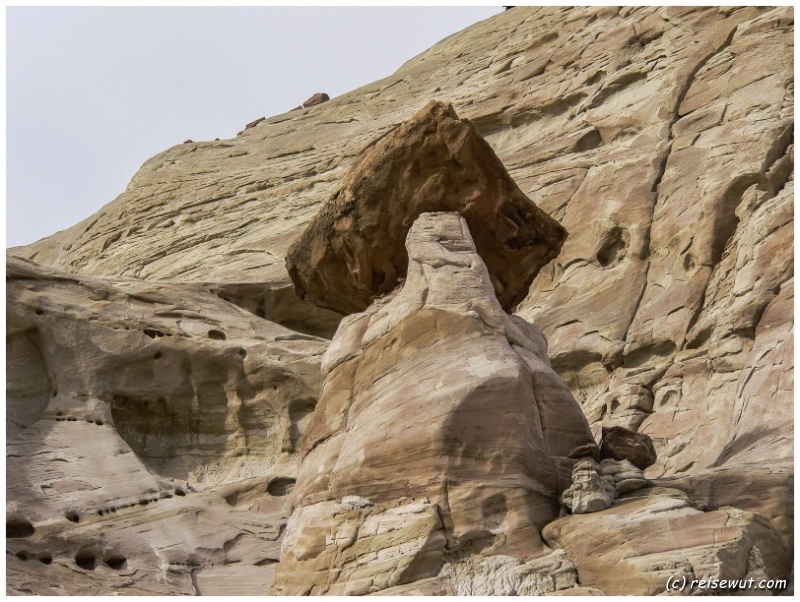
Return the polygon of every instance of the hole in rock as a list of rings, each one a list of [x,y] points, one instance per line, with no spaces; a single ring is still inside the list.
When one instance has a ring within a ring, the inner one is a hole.
[[[143,331],[145,335],[149,337],[154,339],[158,337],[163,337],[164,333],[158,330],[149,328],[145,328]]]
[[[176,495],[181,497],[186,496],[186,492],[182,489],[181,488],[177,488],[174,490]]]
[[[94,570],[96,567],[96,556],[94,552],[86,548],[82,548],[75,554],[75,563],[81,568],[85,570]]]
[[[576,143],[574,149],[575,152],[585,152],[600,147],[603,143],[601,135],[597,129],[593,129],[581,137]]]
[[[162,353],[160,352],[156,352],[154,355],[154,359],[160,359],[162,357]]]
[[[104,424],[105,423],[101,420],[97,420],[96,419],[95,424],[99,426],[103,426]]]
[[[17,558],[23,561],[27,561],[30,557],[26,551],[18,551],[15,555]]]
[[[102,510],[98,510],[97,513],[99,516],[103,516],[104,515],[104,511]]]
[[[115,570],[120,570],[125,568],[126,563],[127,559],[123,556],[117,554],[113,554],[105,559],[105,564],[111,568]]]
[[[288,495],[291,491],[297,479],[286,477],[278,477],[270,482],[267,488],[268,493],[273,496],[280,497]]]
[[[599,264],[603,267],[608,267],[619,262],[625,255],[625,250],[627,246],[627,234],[621,227],[615,226],[606,234],[600,249],[597,253],[596,257]]]
[[[44,553],[38,557],[38,560],[42,563],[48,565],[52,563],[52,557],[49,553]]]
[[[496,529],[501,525],[506,516],[508,509],[505,496],[501,493],[497,493],[485,499],[482,504],[482,510],[484,518],[484,524],[486,529]]]
[[[44,313],[45,312],[41,309],[37,308],[35,311],[36,315],[43,315]]]
[[[226,340],[227,337],[226,337],[225,333],[219,330],[218,330],[213,329],[208,331],[208,337],[215,340]]]
[[[306,399],[293,400],[289,405],[290,429],[290,447],[292,451],[296,449],[297,444],[301,436],[305,431],[311,419],[311,415],[316,407],[316,400],[310,398]]]
[[[32,536],[36,530],[29,521],[20,517],[13,517],[7,520],[7,539],[16,538],[23,538]]]
[[[78,513],[74,511],[70,511],[65,514],[66,518],[70,521],[74,523],[78,523],[80,521],[80,517]]]

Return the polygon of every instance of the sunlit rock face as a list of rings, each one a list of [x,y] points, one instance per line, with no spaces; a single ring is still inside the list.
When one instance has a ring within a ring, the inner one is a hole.
[[[642,478],[651,486],[622,494],[603,511],[562,517],[545,527],[543,538],[555,551],[534,560],[485,553],[442,564],[439,575],[393,586],[382,593],[618,592],[659,592],[674,567],[694,576],[770,574],[793,551],[793,12],[792,7],[516,7],[442,41],[382,80],[309,108],[252,123],[233,139],[177,144],[147,161],[119,197],[84,222],[10,254],[39,262],[23,276],[9,266],[7,350],[7,579],[10,593],[264,593],[272,582],[303,437],[323,382],[318,368],[328,343],[307,335],[332,336],[341,316],[296,298],[286,266],[287,250],[336,192],[368,143],[394,130],[439,98],[482,135],[521,192],[570,233],[557,257],[541,269],[511,321],[522,329],[521,317],[546,336],[551,364],[580,405],[598,442],[603,427],[622,427],[650,436],[657,457]],[[437,550],[436,497],[384,506],[348,495],[335,500],[337,520],[368,513],[384,525],[405,525],[418,549]],[[702,522],[705,535],[731,524],[721,548],[679,530]],[[595,532],[607,533],[604,550],[625,549],[624,582],[617,550],[599,557],[584,545]],[[65,311],[48,311],[46,299],[69,290],[73,300]],[[764,519],[779,537],[785,551],[775,554]],[[181,418],[166,421],[159,397]],[[675,521],[662,509],[678,505]],[[466,370],[450,361],[443,370]]]
[[[365,312],[345,318],[323,359],[324,382],[318,404],[303,438],[301,468],[291,500],[293,508],[273,591],[282,594],[316,594],[369,593],[435,576],[448,564],[467,559],[474,563],[492,555],[508,559],[514,566],[553,553],[540,539],[540,530],[558,514],[558,495],[569,483],[571,449],[594,442],[587,421],[566,386],[550,368],[545,340],[537,328],[505,313],[497,300],[488,271],[475,248],[466,220],[457,213],[422,213],[413,224],[407,236],[408,272],[402,289],[372,304]],[[380,532],[393,520],[402,526],[401,531]]]

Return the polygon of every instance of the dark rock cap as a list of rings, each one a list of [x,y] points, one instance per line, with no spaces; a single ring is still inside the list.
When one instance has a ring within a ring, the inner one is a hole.
[[[500,304],[507,312],[526,297],[532,280],[543,266],[557,256],[566,237],[566,230],[529,200],[510,177],[500,160],[468,120],[460,120],[451,105],[434,100],[410,119],[364,148],[339,187],[287,252],[287,268],[299,297],[343,314],[362,312],[374,299],[394,289],[407,270],[408,259],[404,241],[413,221],[423,212],[456,211],[465,217],[478,251],[487,266]]]
[[[651,439],[648,435],[631,431],[622,427],[602,427],[602,439],[600,449],[600,455],[602,459],[611,458],[619,461],[628,460],[635,466],[643,470],[655,463],[657,456]]]
[[[326,93],[322,92],[320,93],[316,93],[304,102],[302,106],[304,108],[306,108],[317,105],[330,100],[330,96]]]

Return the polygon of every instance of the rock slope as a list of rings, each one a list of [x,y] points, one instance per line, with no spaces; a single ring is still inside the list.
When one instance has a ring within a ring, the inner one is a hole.
[[[284,512],[263,490],[286,493],[297,472],[297,446],[322,382],[317,370],[326,342],[299,338],[263,317],[309,335],[332,336],[340,317],[294,297],[284,265],[287,248],[337,189],[364,146],[412,116],[431,99],[444,99],[485,138],[522,192],[570,232],[559,256],[540,272],[515,314],[545,333],[552,367],[567,384],[598,438],[603,427],[625,427],[651,436],[658,459],[644,474],[656,487],[642,489],[601,512],[563,517],[543,529],[544,542],[561,554],[547,558],[556,585],[610,593],[653,592],[674,572],[733,575],[782,574],[793,549],[793,11],[792,7],[517,8],[444,39],[384,80],[315,106],[260,121],[230,140],[180,144],[148,160],[119,198],[79,225],[9,254],[38,262],[9,262],[7,365],[9,584],[14,592],[214,592],[214,583],[235,589],[260,579],[262,594],[271,578]],[[589,531],[610,551],[626,540],[630,579],[619,592],[601,574],[611,570],[582,546]],[[449,566],[461,593],[511,593],[512,586],[492,591],[470,562]],[[701,524],[697,536],[658,547],[646,534],[676,523]],[[476,563],[494,575],[529,575],[537,572],[487,556]],[[720,544],[730,562],[714,565],[701,538],[717,532],[731,524]],[[259,416],[247,418],[248,399],[258,399]],[[118,448],[124,467],[102,450]],[[436,580],[418,587],[442,593]],[[404,515],[403,509],[385,507],[386,516]],[[430,517],[430,506],[408,512]],[[363,518],[372,510],[345,508]],[[614,518],[626,506],[636,513]]]

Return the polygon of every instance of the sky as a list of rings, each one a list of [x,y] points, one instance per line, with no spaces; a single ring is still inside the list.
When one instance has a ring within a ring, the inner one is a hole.
[[[142,164],[152,156],[189,138],[196,141],[231,138],[257,117],[278,115],[292,109],[317,92],[327,92],[332,98],[392,74],[402,64],[449,35],[503,11],[498,7],[369,7],[111,8],[7,7],[6,12],[6,247],[28,244],[78,223],[118,196]]]

